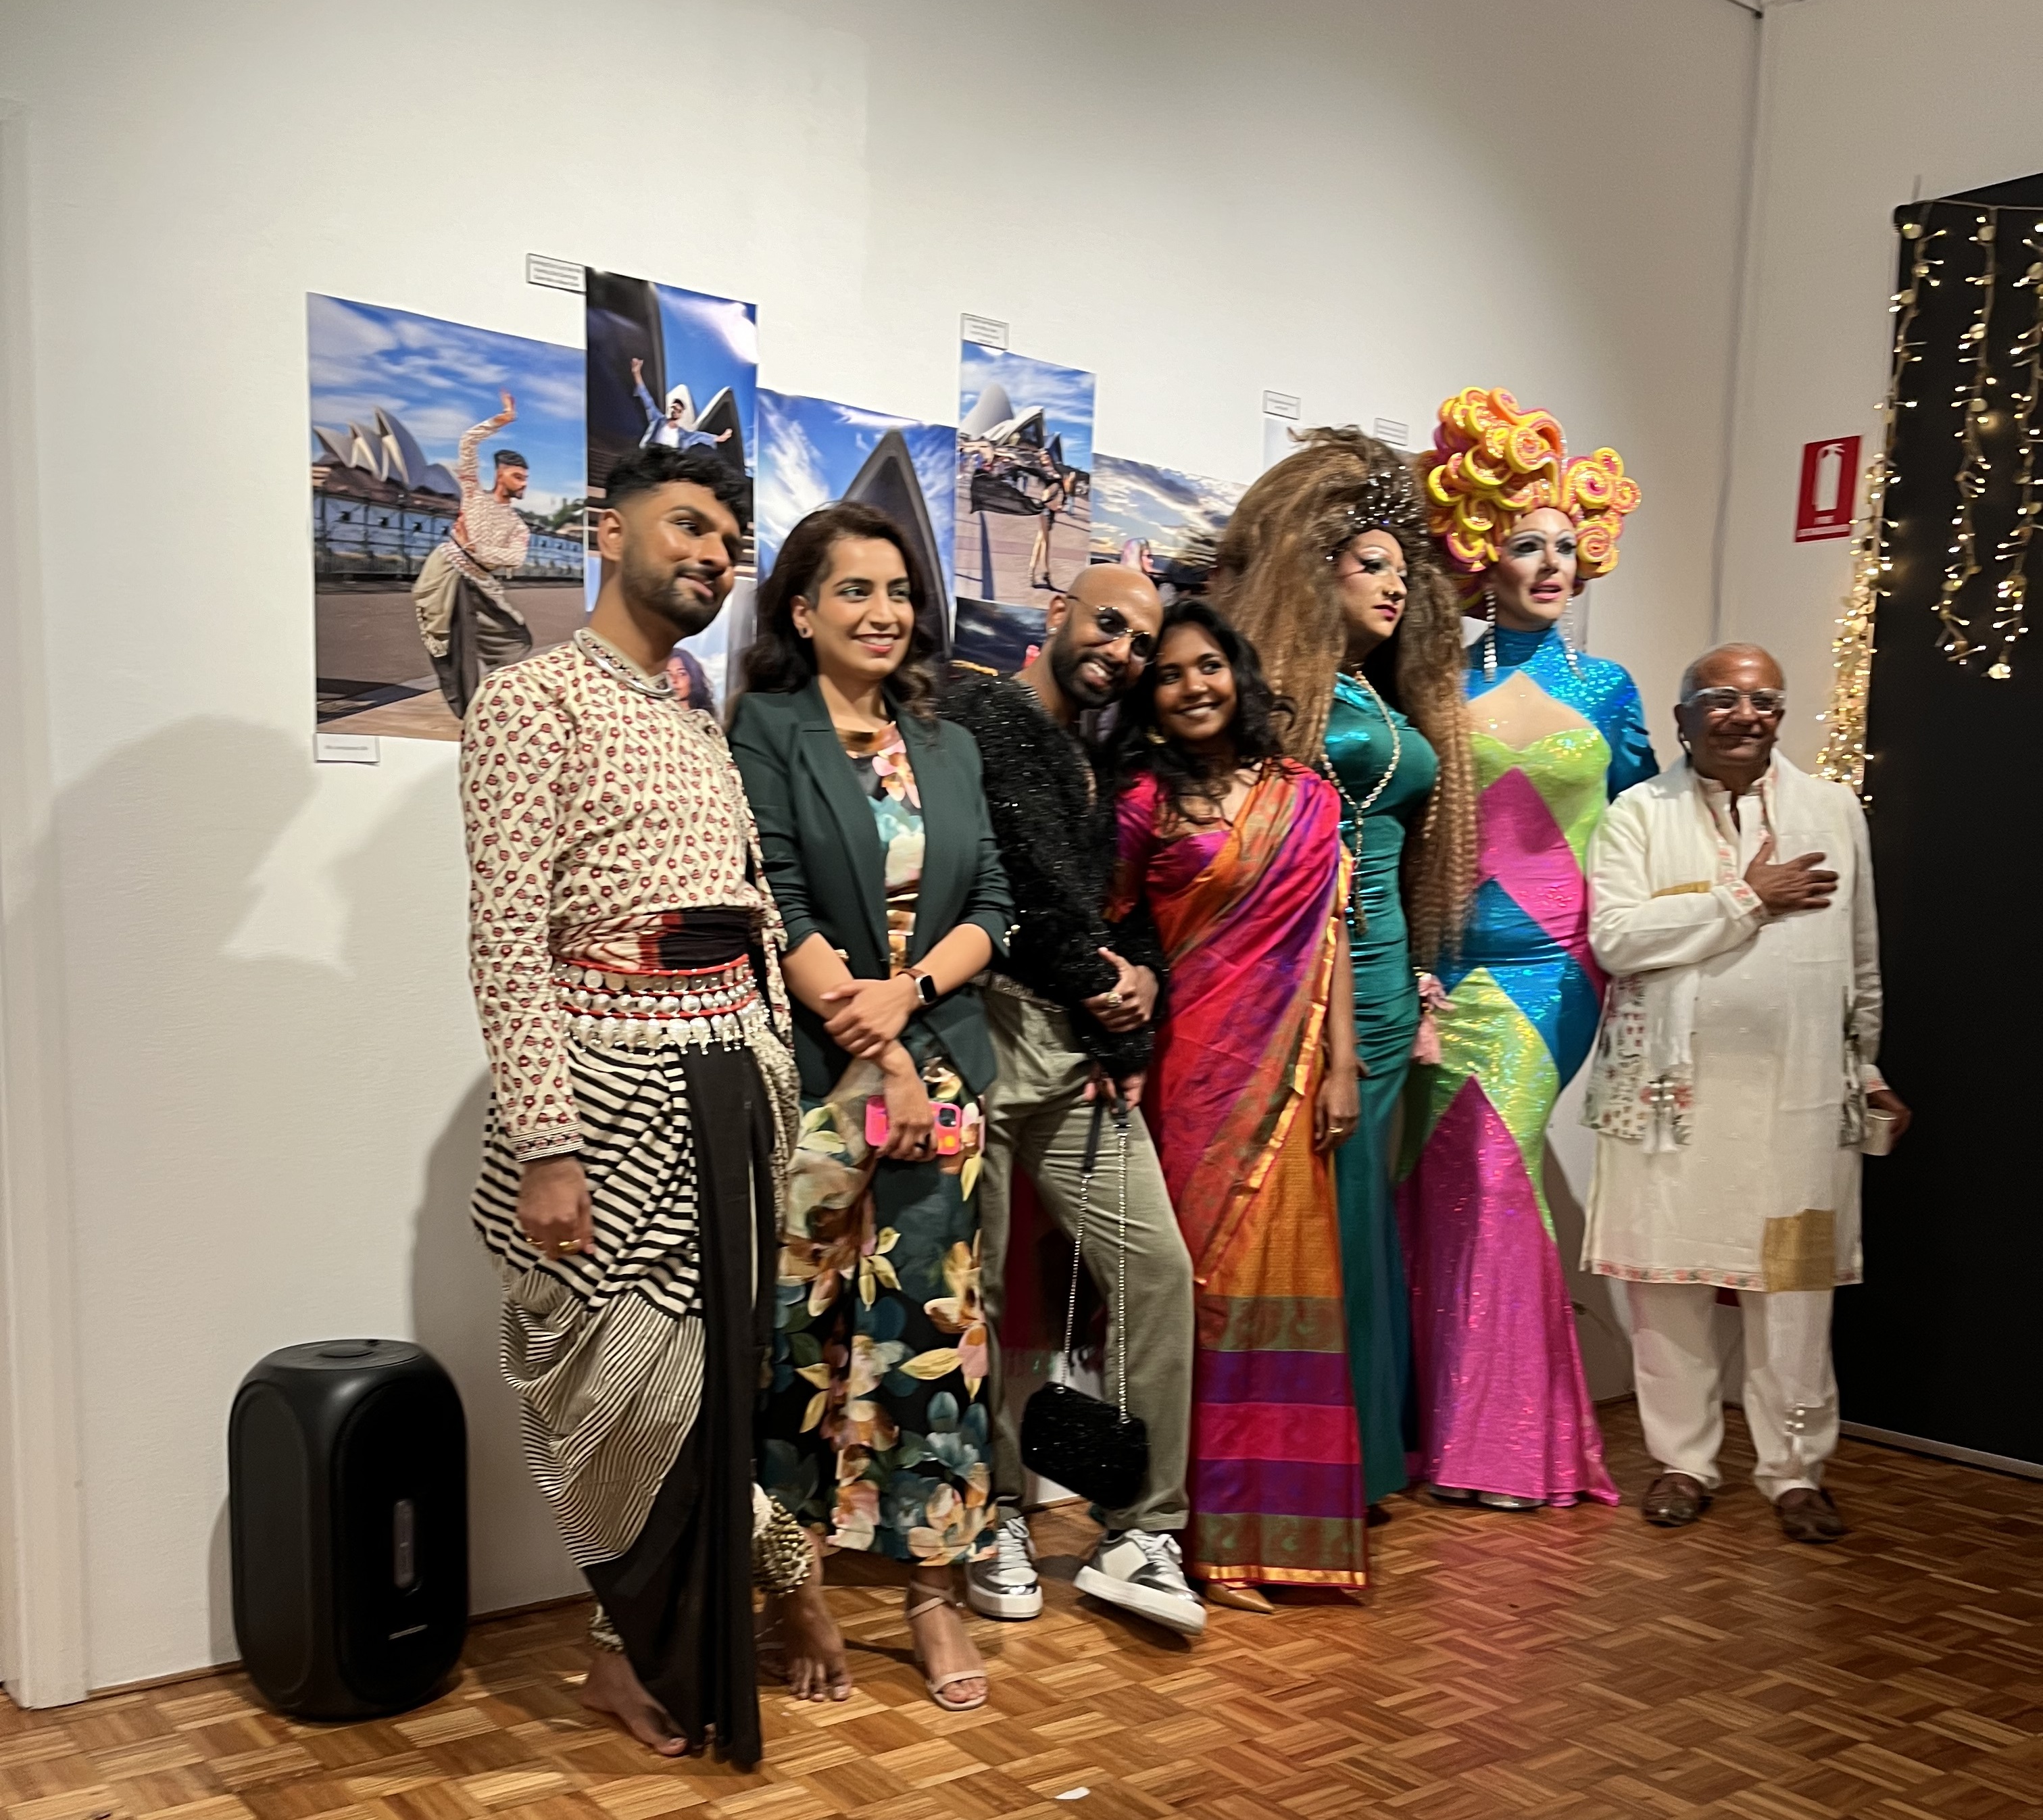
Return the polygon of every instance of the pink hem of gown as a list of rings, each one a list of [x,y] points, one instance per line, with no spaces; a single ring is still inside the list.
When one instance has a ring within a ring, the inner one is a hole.
[[[1620,1500],[1603,1462],[1600,1437],[1584,1378],[1572,1305],[1554,1239],[1548,1233],[1519,1147],[1474,1076],[1458,1089],[1428,1138],[1416,1170],[1399,1191],[1399,1215],[1412,1294],[1412,1339],[1421,1432],[1416,1476],[1430,1483],[1570,1505],[1583,1497],[1614,1505]]]

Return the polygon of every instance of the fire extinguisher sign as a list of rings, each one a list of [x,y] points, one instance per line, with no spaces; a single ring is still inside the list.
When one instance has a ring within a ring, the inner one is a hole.
[[[1795,539],[1797,542],[1847,537],[1851,534],[1858,477],[1861,438],[1855,435],[1806,443],[1803,447],[1795,526]]]

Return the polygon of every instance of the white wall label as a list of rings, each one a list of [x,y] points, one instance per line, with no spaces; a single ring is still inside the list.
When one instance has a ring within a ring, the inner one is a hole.
[[[1301,415],[1301,400],[1297,396],[1267,389],[1263,393],[1263,411],[1264,415],[1297,420]]]
[[[579,293],[585,292],[585,269],[582,264],[528,252],[526,257],[526,281],[531,284]]]
[[[380,740],[378,736],[319,732],[314,735],[314,753],[316,762],[375,765],[380,763]]]
[[[962,315],[960,320],[960,334],[962,340],[1004,351],[1009,348],[1009,325],[1004,322],[968,312]]]
[[[1380,416],[1374,420],[1373,433],[1376,439],[1397,448],[1403,449],[1409,447],[1409,427],[1406,423]]]

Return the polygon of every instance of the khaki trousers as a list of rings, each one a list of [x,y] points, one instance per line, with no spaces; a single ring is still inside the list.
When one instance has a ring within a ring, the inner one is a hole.
[[[1770,1503],[1792,1489],[1816,1489],[1839,1435],[1839,1402],[1829,1350],[1833,1292],[1826,1290],[1738,1293],[1743,1318],[1745,1367],[1742,1405],[1757,1454],[1754,1483]],[[1646,1447],[1663,1469],[1685,1473],[1713,1491],[1721,1481],[1716,1460],[1723,1432],[1722,1371],[1713,1331],[1717,1290],[1710,1285],[1624,1282],[1634,1355],[1636,1394]]]
[[[1083,1097],[1091,1063],[1074,1043],[1065,1012],[999,990],[988,990],[985,1001],[999,1070],[990,1095],[979,1201],[983,1301],[993,1335],[988,1397],[993,1419],[995,1496],[1011,1510],[1020,1506],[1023,1481],[1017,1420],[1005,1397],[999,1338],[1015,1170],[1031,1178],[1044,1210],[1067,1236],[1075,1230],[1080,1204],[1081,1167],[1092,1109]],[[1149,1451],[1148,1477],[1135,1505],[1102,1515],[1110,1529],[1179,1530],[1186,1523],[1186,1477],[1194,1331],[1191,1266],[1149,1136],[1138,1112],[1131,1121],[1127,1165],[1126,1357],[1128,1412],[1146,1423]],[[1098,1163],[1084,1248],[1084,1260],[1109,1309],[1105,1393],[1115,1396],[1121,1337],[1112,1329],[1119,1191],[1118,1147],[1110,1130]]]

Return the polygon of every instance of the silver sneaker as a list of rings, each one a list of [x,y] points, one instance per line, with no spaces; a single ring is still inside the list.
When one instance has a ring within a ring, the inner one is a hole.
[[[1136,1613],[1169,1629],[1197,1636],[1206,1627],[1206,1608],[1185,1578],[1178,1541],[1169,1533],[1129,1530],[1104,1536],[1075,1577],[1080,1592]]]
[[[1017,1621],[1034,1619],[1043,1611],[1043,1594],[1033,1561],[1033,1544],[1027,1520],[1018,1514],[1001,1521],[995,1532],[995,1553],[988,1558],[968,1563],[966,1571],[966,1600],[972,1611],[993,1619]]]

